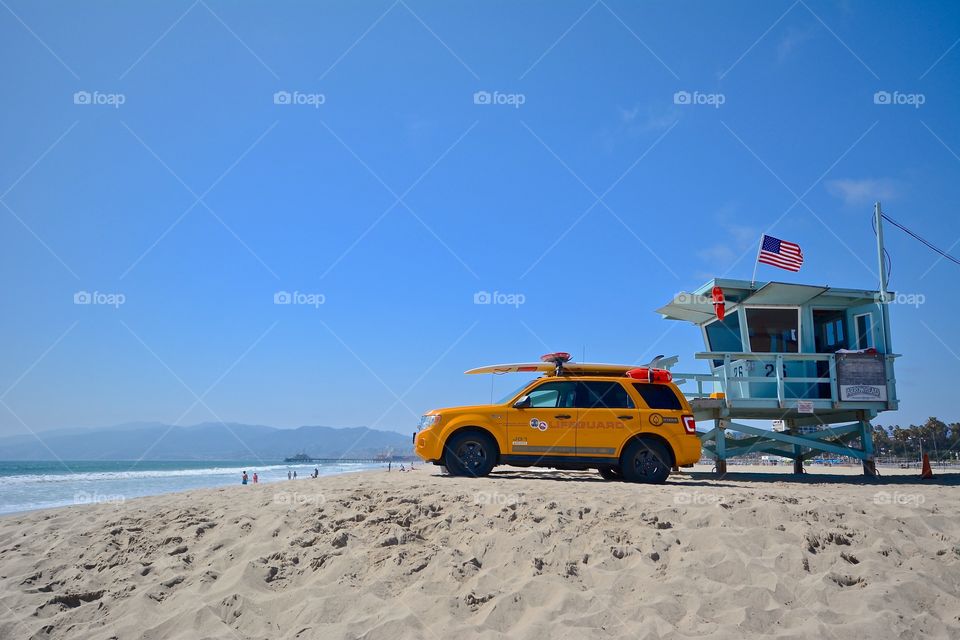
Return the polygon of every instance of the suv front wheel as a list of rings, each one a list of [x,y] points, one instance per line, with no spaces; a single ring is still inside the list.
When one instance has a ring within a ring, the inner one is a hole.
[[[469,431],[456,434],[449,439],[445,446],[444,463],[449,474],[453,476],[480,477],[487,476],[496,464],[497,460],[497,451],[496,444],[492,437],[484,433]]]
[[[625,480],[629,482],[636,482],[660,484],[665,482],[670,473],[671,467],[671,459],[665,447],[655,440],[639,439],[628,444],[624,451],[620,468]]]

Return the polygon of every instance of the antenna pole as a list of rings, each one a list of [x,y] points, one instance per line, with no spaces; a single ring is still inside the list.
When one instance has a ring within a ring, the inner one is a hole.
[[[887,282],[887,274],[885,260],[885,254],[882,223],[883,215],[881,208],[881,203],[877,200],[874,213],[875,219],[880,285],[880,300],[884,341],[884,350],[886,355],[892,353],[892,343],[889,328],[889,316]]]

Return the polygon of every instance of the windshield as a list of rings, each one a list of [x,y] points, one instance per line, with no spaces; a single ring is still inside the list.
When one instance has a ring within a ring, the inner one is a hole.
[[[512,399],[524,389],[531,384],[535,380],[529,380],[515,388],[506,395],[493,404],[504,404]]]

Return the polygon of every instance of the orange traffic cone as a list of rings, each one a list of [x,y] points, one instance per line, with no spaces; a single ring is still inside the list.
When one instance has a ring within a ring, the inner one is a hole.
[[[929,460],[928,454],[924,454],[923,459],[921,477],[923,479],[931,479],[934,477]]]

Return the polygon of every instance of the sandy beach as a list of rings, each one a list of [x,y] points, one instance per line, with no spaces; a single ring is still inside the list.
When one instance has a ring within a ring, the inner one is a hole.
[[[371,638],[570,638],[595,637],[960,638],[960,518],[960,475],[941,475],[929,482],[888,470],[878,481],[865,481],[855,468],[820,469],[798,481],[779,473],[749,474],[741,467],[722,480],[697,471],[672,477],[664,487],[605,482],[592,473],[505,469],[482,481],[440,476],[432,466],[409,473],[368,472],[318,479],[199,491],[4,516],[0,521],[0,638]]]

